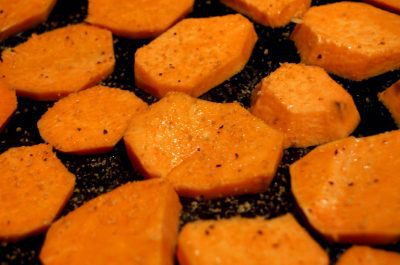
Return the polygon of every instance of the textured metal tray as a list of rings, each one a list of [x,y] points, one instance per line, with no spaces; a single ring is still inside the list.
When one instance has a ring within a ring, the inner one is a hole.
[[[294,213],[298,219],[329,253],[332,264],[348,245],[328,244],[307,225],[296,206],[290,190],[290,180],[288,172],[288,165],[307,153],[311,149],[290,149],[285,151],[283,160],[276,176],[268,191],[262,194],[238,196],[214,200],[190,199],[182,198],[184,207],[181,219],[181,225],[200,218],[209,219],[239,215],[248,217],[259,216],[270,218],[289,212]],[[292,24],[280,29],[271,29],[255,24],[259,38],[251,58],[243,71],[206,94],[201,98],[217,102],[228,102],[237,101],[248,107],[250,103],[250,95],[255,85],[265,76],[274,70],[283,62],[299,62],[299,57],[289,36],[293,28]],[[113,151],[104,155],[82,156],[72,156],[59,153],[58,156],[77,178],[77,183],[73,194],[63,211],[63,215],[78,207],[83,203],[128,181],[144,179],[131,167],[124,148],[123,143],[119,143]],[[353,82],[333,76],[334,79],[340,83],[352,94],[362,118],[361,123],[352,135],[365,136],[395,129],[395,125],[386,109],[378,102],[376,94],[396,81],[400,79],[400,71],[396,71],[362,82]],[[19,98],[18,109],[4,131],[0,133],[0,154],[11,147],[36,144],[42,142],[35,123],[53,102],[35,102],[27,99]],[[117,62],[114,74],[102,83],[133,91],[148,103],[155,102],[154,98],[134,86],[133,67],[134,52],[139,47],[149,42],[149,40],[138,41],[115,37],[114,44]],[[73,23],[77,23],[84,20],[87,10],[87,0],[59,0],[47,22],[33,29],[0,43],[0,49],[14,46],[24,41],[33,33],[39,33]],[[44,234],[28,238],[17,243],[0,243],[0,265],[13,264],[39,264],[38,255],[44,239]],[[203,17],[235,13],[215,0],[196,0],[194,10],[189,17]],[[313,6],[337,1],[313,0]],[[400,244],[385,247],[400,252]]]

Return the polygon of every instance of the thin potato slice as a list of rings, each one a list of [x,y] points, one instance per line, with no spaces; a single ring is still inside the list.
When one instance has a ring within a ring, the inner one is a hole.
[[[92,24],[107,28],[115,34],[126,37],[138,39],[156,37],[165,31],[176,22],[188,14],[192,9],[195,0],[153,0],[149,1],[137,0],[89,0],[88,13],[86,21]]]
[[[396,123],[399,128],[400,126],[400,80],[399,80],[391,86],[384,91],[378,94],[379,99],[385,106],[388,109]]]
[[[112,37],[111,32],[91,26],[83,24],[77,24],[58,29],[38,35],[34,35],[26,42],[12,49],[5,50],[2,54],[3,61],[0,65],[0,75],[9,85],[17,91],[17,95],[27,97],[38,100],[56,100],[69,94],[92,86],[96,84],[112,73],[115,61],[114,57]]]
[[[284,264],[297,265],[311,264],[316,265],[329,265],[328,256],[323,250],[307,233],[296,221],[291,214],[287,215],[270,220],[265,220],[261,218],[250,219],[240,218],[236,218],[214,221],[197,221],[184,226],[179,237],[178,244],[178,258],[181,265],[224,265],[241,264],[262,265],[266,264],[271,265],[280,265]]]
[[[345,243],[376,244],[389,244],[400,240],[400,193],[398,192],[400,184],[400,130],[358,139],[351,137],[320,146],[290,166],[292,190],[297,201],[311,225],[330,241]]]
[[[86,264],[107,265],[111,264],[126,265],[137,264],[172,265],[178,231],[178,225],[181,206],[177,195],[169,184],[161,180],[151,180],[126,184],[106,194],[100,196],[88,202],[59,220],[52,225],[47,234],[40,256],[43,265],[77,265]]]
[[[302,19],[302,23],[297,25],[292,35],[292,37],[300,54],[303,63],[320,66],[329,72],[348,79],[355,80],[363,80],[393,70],[400,68],[400,16],[379,9],[364,3],[344,2],[336,3],[313,7],[308,10]]]
[[[51,146],[43,144],[35,145],[36,146],[12,148],[0,155],[0,240],[13,241],[41,232],[47,228],[62,208],[72,193],[75,181],[75,176],[68,171],[52,151]]]
[[[135,116],[124,138],[128,153],[133,164],[142,171],[144,175],[150,178],[164,178],[171,182],[180,195],[192,197],[199,196],[216,197],[247,193],[256,193],[265,191],[274,176],[282,154],[283,135],[269,127],[263,122],[235,103],[227,104],[220,104],[192,98],[185,94],[176,92],[169,94],[158,102],[150,106],[149,110]]]
[[[57,149],[63,152],[77,154],[90,154],[107,152],[111,150],[124,134],[133,115],[147,108],[147,104],[142,101],[131,92],[109,87],[97,86],[80,92],[71,94],[55,103],[55,105],[46,112],[38,122],[38,126],[41,137]]]
[[[293,19],[299,19],[307,10],[311,4],[311,0],[221,0],[221,2],[235,10],[239,12],[248,16],[256,22],[261,24],[265,26],[276,27],[280,27],[284,26],[289,23]]]
[[[300,64],[289,64],[285,63],[268,77],[264,78],[253,93],[253,97],[251,111],[254,115],[262,119],[269,125],[281,131],[285,134],[285,147],[305,147],[324,143],[346,137],[356,128],[360,120],[360,116],[350,94],[342,87],[329,77],[329,76],[321,67],[308,66]]]
[[[12,89],[3,82],[0,82],[0,131],[4,128],[7,122],[17,107],[17,99],[15,90]]]
[[[134,68],[136,85],[157,97],[162,97],[171,91],[183,92],[196,97],[206,92],[242,70],[251,55],[257,36],[252,23],[242,16],[237,14],[218,17],[185,19],[180,22],[146,46],[136,50]]]
[[[353,246],[342,255],[336,265],[400,265],[400,254],[395,252],[388,251],[375,249],[369,247],[363,246]]]
[[[5,39],[10,36],[23,31],[27,29],[31,28],[40,23],[45,21],[52,9],[56,2],[56,0],[0,0],[0,41]]]

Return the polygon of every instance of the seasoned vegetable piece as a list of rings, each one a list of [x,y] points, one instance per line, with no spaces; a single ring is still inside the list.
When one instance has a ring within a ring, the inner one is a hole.
[[[392,70],[400,68],[400,16],[379,9],[364,3],[344,2],[340,2],[321,6],[312,7],[304,16],[301,24],[297,25],[292,35],[292,37],[300,54],[302,62],[313,65],[317,65],[322,67],[329,72],[348,79],[357,80],[361,80],[376,76]]]
[[[265,220],[261,218],[250,219],[240,218],[236,218],[214,221],[197,221],[184,226],[179,237],[178,244],[178,258],[181,265],[212,265],[217,264],[224,265],[241,264],[262,265],[266,264],[271,265],[280,265],[284,264],[297,265],[309,264],[318,265],[329,265],[328,256],[322,249],[307,233],[296,221],[291,214],[287,215],[270,220]]]
[[[2,130],[13,113],[16,110],[17,106],[17,100],[15,90],[12,89],[3,82],[0,81],[0,131]]]
[[[381,8],[385,9],[389,11],[392,11],[396,13],[400,14],[400,1],[398,0],[363,0],[366,2]]]
[[[177,91],[186,93],[196,97],[206,92],[242,70],[251,55],[257,36],[252,23],[242,16],[237,14],[218,17],[185,19],[176,25],[146,46],[138,49],[135,55],[135,81],[137,86],[158,97],[162,97],[170,91]]]
[[[36,146],[12,148],[0,155],[0,240],[13,241],[41,232],[47,228],[62,208],[72,193],[75,181],[75,176],[68,171],[52,151],[51,146],[43,144],[35,145]]]
[[[269,125],[281,131],[285,134],[285,147],[304,147],[321,144],[348,136],[356,127],[361,119],[351,96],[347,91],[329,77],[329,76],[322,68],[311,66],[307,66],[300,64],[289,64],[285,63],[268,77],[264,78],[253,93],[253,97],[251,111],[254,115],[262,119]]]
[[[396,123],[399,128],[400,126],[400,80],[399,80],[387,89],[384,91],[378,94],[379,99],[385,106],[388,109]]]
[[[381,250],[375,249],[369,247],[361,246],[354,246],[345,252],[340,258],[337,265],[400,265],[400,255],[399,253]]]
[[[132,117],[137,113],[146,109],[148,106],[131,92],[109,87],[98,86],[76,93],[71,94],[57,102],[54,106],[47,111],[38,122],[38,126],[41,137],[47,142],[51,144],[57,149],[63,152],[77,154],[90,154],[106,152],[111,150],[122,137],[126,130]]]
[[[48,16],[56,2],[56,0],[0,0],[0,40],[3,40],[10,36],[23,31],[27,29],[31,28],[42,22],[46,20]]]
[[[296,18],[300,18],[304,13],[310,6],[312,0],[221,0],[221,2],[235,10],[252,18],[255,22],[259,23],[265,26],[276,27],[280,27],[284,26],[289,23],[292,19]]]
[[[164,32],[176,22],[191,12],[195,0],[154,0],[148,1],[138,0],[118,0],[114,1],[106,0],[89,0],[87,22],[106,28],[113,32],[114,34],[130,38],[148,38],[155,37]]]
[[[317,147],[290,167],[292,190],[299,205],[312,226],[330,241],[349,243],[374,244],[388,244],[400,240],[400,193],[398,192],[400,183],[400,130],[358,139],[351,137]]]
[[[108,193],[93,199],[54,223],[49,230],[40,254],[40,259],[44,265],[79,265],[84,264],[103,265],[116,264],[120,265],[143,264],[172,265],[178,230],[178,225],[181,206],[177,195],[169,184],[161,180],[150,180],[126,184]]]
[[[150,106],[149,110],[134,117],[130,126],[124,138],[128,153],[134,165],[141,169],[144,175],[151,178],[166,178],[172,183],[179,194],[185,196],[194,196],[217,197],[237,194],[262,192],[266,190],[274,175],[282,154],[283,136],[260,120],[254,117],[236,103],[224,104],[209,102],[192,98],[182,93],[170,93],[165,98]]]
[[[16,89],[18,95],[32,98],[38,100],[55,100],[77,91],[93,86],[109,75],[113,71],[114,63],[113,45],[111,32],[91,26],[83,24],[79,24],[58,29],[38,35],[33,35],[27,42],[23,43],[12,49],[5,50],[2,54],[3,61],[0,65],[0,75],[12,88]]]

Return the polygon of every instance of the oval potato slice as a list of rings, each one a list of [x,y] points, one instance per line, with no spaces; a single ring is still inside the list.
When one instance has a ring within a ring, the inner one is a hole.
[[[348,79],[355,80],[363,80],[400,68],[400,16],[379,9],[364,3],[347,2],[347,1],[313,7],[308,10],[303,17],[301,24],[298,24],[292,34],[292,37],[300,54],[301,60],[306,64],[316,65],[322,67],[329,72]]]
[[[73,191],[75,180],[75,176],[68,171],[52,151],[52,146],[43,144],[33,146],[12,148],[0,155],[0,221],[0,240],[15,241],[34,234],[41,232],[46,229],[61,210],[69,198]]]
[[[4,40],[8,37],[33,27],[40,23],[45,21],[53,8],[57,0],[0,0],[0,40]]]
[[[239,14],[216,17],[184,19],[166,32],[145,46],[136,50],[134,68],[136,85],[157,97],[162,97],[171,91],[183,92],[195,97],[199,96],[211,89],[242,70],[249,58],[257,39],[257,35],[251,22]]]
[[[7,122],[10,118],[16,109],[17,107],[17,101],[16,92],[3,82],[0,82],[0,131],[4,128]]]
[[[178,234],[178,225],[181,206],[177,195],[169,184],[161,180],[150,180],[125,184],[110,192],[102,195],[86,203],[59,220],[52,225],[48,232],[40,255],[40,259],[44,265],[76,265],[89,264],[104,265],[115,264],[122,265],[143,264],[174,265],[174,252]]]
[[[13,88],[17,91],[17,95],[31,98],[37,100],[55,100],[77,91],[93,86],[105,78],[112,73],[115,61],[114,57],[112,35],[110,31],[83,24],[78,24],[61,28],[38,35],[34,35],[27,41],[14,48],[3,51],[2,56],[3,61],[0,65],[0,73],[2,78]]]
[[[132,117],[137,113],[146,109],[147,105],[133,93],[119,89],[101,86],[97,86],[83,91],[71,94],[57,102],[44,114],[38,122],[38,127],[41,137],[57,149],[63,152],[77,154],[88,154],[101,153],[109,151],[113,148],[122,137],[126,130]]]
[[[311,225],[326,238],[331,241],[343,243],[372,244],[389,244],[400,240],[400,193],[398,192],[400,183],[400,130],[358,139],[351,137],[317,147],[308,154],[290,166],[292,190],[295,198]]]

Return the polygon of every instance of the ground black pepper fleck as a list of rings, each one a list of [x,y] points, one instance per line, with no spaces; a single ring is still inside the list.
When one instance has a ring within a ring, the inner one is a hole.
[[[217,219],[238,216],[249,217],[260,216],[268,219],[291,211],[301,223],[328,252],[333,265],[337,258],[348,246],[329,244],[313,232],[304,220],[297,208],[290,187],[288,166],[311,150],[312,149],[285,149],[283,160],[278,169],[277,175],[266,192],[260,194],[236,196],[211,200],[200,198],[181,198],[183,208],[180,225],[199,219]],[[217,102],[237,102],[246,108],[250,107],[251,94],[255,86],[262,78],[276,69],[282,62],[300,62],[294,44],[287,38],[295,25],[291,24],[283,28],[271,29],[255,24],[259,39],[248,63],[242,71],[200,98]],[[77,183],[72,196],[63,210],[61,216],[66,214],[91,199],[129,181],[142,180],[142,176],[131,166],[122,141],[110,153],[90,156],[74,156],[57,153],[58,156],[72,173],[77,176]],[[376,94],[400,79],[400,71],[394,71],[367,81],[355,82],[332,76],[335,80],[343,85],[352,95],[362,118],[359,126],[353,134],[357,136],[374,134],[395,129],[396,127],[389,113],[377,99]],[[53,102],[36,102],[19,97],[18,109],[6,127],[0,134],[0,154],[10,147],[42,143],[36,124],[38,120]],[[132,91],[146,102],[151,103],[157,101],[154,97],[135,87],[132,68],[135,50],[149,42],[149,40],[131,40],[114,36],[114,47],[116,58],[115,72],[101,84]],[[46,23],[2,42],[0,49],[11,48],[24,41],[33,33],[40,33],[48,30],[83,21],[87,13],[87,0],[58,0],[54,10]],[[0,265],[26,264],[39,265],[38,255],[44,239],[44,234],[38,236],[30,237],[17,243],[0,243]],[[194,9],[190,16],[195,17],[213,16],[234,13],[234,11],[224,6],[217,0],[206,1],[196,0]],[[330,0],[313,0],[313,6],[336,1]],[[400,252],[400,244],[387,246],[388,249]],[[18,133],[15,128],[21,128]],[[171,63],[170,68],[174,67]]]

